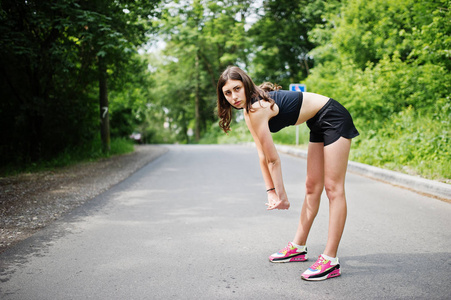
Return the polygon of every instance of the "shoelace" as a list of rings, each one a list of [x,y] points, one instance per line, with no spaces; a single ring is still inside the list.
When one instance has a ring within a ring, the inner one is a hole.
[[[285,253],[285,254],[290,250],[291,250],[293,246],[292,245],[290,242],[285,248],[280,251],[281,253]]]
[[[320,265],[325,263],[325,260],[321,255],[318,260],[310,267],[313,270],[318,269]]]

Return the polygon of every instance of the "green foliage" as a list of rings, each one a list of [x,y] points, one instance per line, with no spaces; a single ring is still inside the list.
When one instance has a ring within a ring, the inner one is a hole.
[[[451,116],[451,106],[449,102],[443,108],[448,119],[441,119],[441,121],[432,118],[428,115],[420,115],[411,107],[391,116],[378,130],[376,135],[369,138],[366,137],[359,141],[358,145],[351,153],[351,159],[364,162],[371,165],[377,166],[440,180],[451,178],[451,160],[449,159],[451,155],[451,125],[449,121]]]
[[[384,58],[376,66],[369,66],[363,71],[351,64],[343,65],[334,72],[333,63],[328,63],[317,67],[307,81],[307,86],[315,92],[334,97],[345,105],[354,117],[359,125],[373,129],[394,113],[400,112],[408,107],[412,107],[423,113],[432,113],[440,110],[449,100],[449,94],[451,75],[443,66],[428,64],[419,65],[403,62],[395,56],[393,59]]]
[[[249,132],[244,120],[238,122],[234,122],[233,126],[231,131],[226,134],[221,130],[218,123],[213,123],[209,131],[202,138],[199,143],[202,144],[230,144],[249,143],[253,142],[252,136]]]
[[[42,160],[50,160],[69,147],[80,147],[93,141],[99,133],[98,74],[97,65],[100,56],[109,64],[110,90],[114,90],[117,78],[127,72],[133,72],[128,67],[137,46],[146,41],[146,35],[150,29],[148,18],[154,15],[155,5],[160,1],[105,1],[101,0],[87,1],[62,0],[52,1],[16,1],[6,0],[1,2],[0,13],[0,97],[6,101],[0,101],[0,125],[2,129],[0,137],[0,165],[13,162],[19,165],[32,163]],[[128,113],[127,109],[116,111],[116,120],[120,120],[120,112]],[[121,136],[125,130],[120,128],[113,128]]]
[[[274,142],[278,144],[291,145],[295,145],[296,143],[296,130],[298,130],[298,137],[299,145],[304,145],[308,144],[309,140],[309,131],[307,126],[290,126],[276,133],[273,133],[272,135]]]
[[[361,162],[402,171],[406,169],[410,172],[433,178],[450,178],[449,151],[450,114],[451,74],[449,54],[451,26],[449,9],[444,9],[446,1],[383,1],[353,0],[343,4],[340,15],[329,14],[330,25],[317,27],[311,34],[312,38],[323,44],[312,52],[318,62],[306,82],[309,90],[333,97],[343,103],[351,113],[361,135],[355,142],[352,158]],[[332,23],[338,24],[335,28]]]
[[[155,102],[151,93],[154,84],[151,78],[148,69],[148,61],[140,55],[134,54],[131,58],[121,76],[111,81],[111,91],[109,95],[110,120],[111,134],[112,137],[128,137],[131,133],[135,131],[146,122],[147,115],[149,112],[150,103]]]
[[[161,34],[166,40],[166,46],[161,52],[153,53],[150,60],[153,70],[152,78],[155,82],[155,88],[152,92],[155,96],[155,104],[162,114],[158,121],[159,129],[166,123],[172,135],[176,137],[178,142],[198,142],[200,138],[216,120],[215,112],[216,102],[216,83],[219,75],[228,64],[246,63],[246,43],[244,23],[250,1],[224,1],[220,4],[212,1],[197,1],[172,2],[165,6],[163,13],[164,17],[160,22]],[[187,134],[192,131],[193,137]]]
[[[17,165],[16,163],[4,164],[0,169],[0,176],[9,176],[26,172],[37,172],[47,170],[51,170],[68,166],[83,162],[94,161],[103,158],[129,153],[134,151],[134,144],[130,139],[120,138],[111,140],[111,149],[109,153],[104,153],[102,150],[100,138],[96,138],[90,142],[76,147],[69,147],[60,152],[59,154],[50,159],[40,160],[29,164],[21,165]]]
[[[253,54],[252,61],[249,66],[250,73],[255,81],[260,83],[266,81],[276,82],[287,89],[290,83],[298,82],[307,76],[313,61],[308,52],[314,48],[314,44],[308,37],[308,32],[317,24],[322,24],[321,12],[324,10],[325,1],[292,1],[288,0],[276,1],[267,0],[263,2],[263,16],[253,25],[249,31],[250,38],[252,45],[251,50]]]

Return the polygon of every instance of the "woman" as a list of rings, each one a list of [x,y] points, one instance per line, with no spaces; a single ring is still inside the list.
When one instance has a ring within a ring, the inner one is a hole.
[[[359,135],[347,110],[334,100],[318,94],[298,92],[282,91],[278,86],[268,83],[256,86],[248,75],[238,67],[230,66],[220,76],[217,87],[219,125],[227,133],[230,129],[232,114],[232,108],[244,110],[245,121],[257,147],[261,169],[268,196],[267,210],[288,209],[290,205],[283,183],[280,159],[272,139],[271,132],[276,132],[287,126],[300,124],[306,122],[311,131],[308,148],[307,167],[306,193],[297,230],[293,240],[288,246],[268,258],[272,262],[290,262],[307,260],[307,249],[306,244],[308,235],[319,208],[321,194],[324,188],[330,203],[329,233],[325,249],[316,262],[302,274],[301,278],[308,280],[323,280],[341,275],[337,253],[339,244],[344,228],[347,212],[344,184],[346,171],[351,143],[351,139]]]

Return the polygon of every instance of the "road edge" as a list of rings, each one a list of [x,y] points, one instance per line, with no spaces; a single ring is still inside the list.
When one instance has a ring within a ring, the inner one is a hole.
[[[365,164],[352,161],[348,161],[348,171],[360,174],[361,175],[393,185],[408,189],[426,196],[438,199],[446,202],[451,203],[451,185],[444,183],[405,174]],[[307,158],[307,150],[297,148],[292,146],[276,145],[277,150],[283,153],[305,158]]]

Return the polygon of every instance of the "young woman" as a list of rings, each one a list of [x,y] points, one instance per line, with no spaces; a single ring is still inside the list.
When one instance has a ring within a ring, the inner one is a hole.
[[[330,205],[329,233],[325,249],[316,262],[301,275],[304,280],[322,280],[340,276],[340,267],[337,255],[338,246],[344,229],[347,212],[344,184],[351,139],[359,135],[347,110],[335,100],[318,94],[310,93],[283,91],[278,86],[268,83],[256,86],[248,75],[238,67],[230,66],[220,76],[217,87],[219,125],[227,133],[230,129],[232,114],[232,108],[244,110],[245,121],[257,147],[260,164],[268,196],[267,210],[288,209],[290,205],[283,183],[280,159],[272,139],[271,132],[276,132],[287,126],[300,124],[306,122],[311,131],[308,149],[306,189],[305,199],[302,207],[299,224],[293,240],[283,249],[269,257],[270,262],[291,262],[307,260],[307,249],[306,244],[308,235],[319,208],[321,193],[325,189]]]

